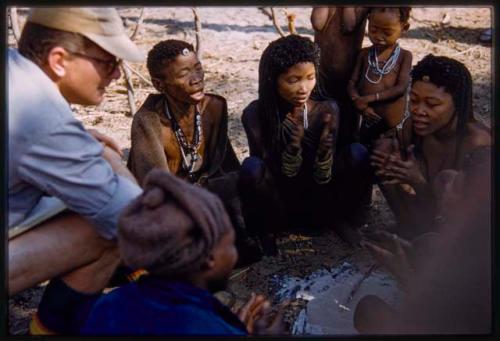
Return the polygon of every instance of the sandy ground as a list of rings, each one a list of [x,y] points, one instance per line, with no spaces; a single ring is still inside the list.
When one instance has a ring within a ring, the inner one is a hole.
[[[240,161],[248,155],[248,148],[240,117],[243,108],[257,96],[258,66],[260,55],[269,42],[279,37],[270,19],[256,7],[202,7],[198,9],[202,24],[202,60],[205,70],[206,90],[226,97],[229,108],[229,134]],[[428,53],[452,57],[464,63],[470,69],[474,83],[474,110],[476,117],[491,126],[491,89],[492,54],[491,47],[478,44],[477,39],[482,30],[491,27],[491,9],[486,7],[480,8],[436,8],[414,8],[411,15],[409,32],[400,42],[401,46],[413,52],[413,63],[417,62]],[[313,231],[309,230],[283,234],[279,240],[280,256],[268,257],[248,268],[235,271],[223,299],[230,304],[239,304],[252,292],[262,292],[274,298],[280,286],[276,279],[284,274],[302,278],[322,268],[328,269],[340,265],[347,259],[352,263],[371,262],[364,250],[350,248],[331,231]],[[96,107],[84,108],[74,105],[77,118],[88,128],[94,128],[115,138],[125,150],[130,147],[130,134],[131,116],[126,94],[125,80],[121,78],[111,85],[103,103]],[[195,42],[193,14],[189,7],[157,8],[147,8],[140,33],[136,39],[138,45],[145,51],[161,40],[175,38]],[[9,300],[9,330],[11,334],[25,334],[31,314],[35,311],[43,289],[43,285],[18,294]],[[394,223],[394,219],[378,189],[374,188],[373,205],[368,224],[372,229],[384,229]],[[313,33],[309,19],[311,7],[288,7],[289,11],[298,15],[295,22],[298,33],[312,37]],[[134,30],[141,8],[124,7],[118,9],[130,33]],[[137,107],[153,89],[144,81],[133,74]],[[287,311],[287,320],[291,326],[305,305],[304,299],[294,299]],[[145,63],[134,63],[131,67],[148,78]],[[283,30],[287,31],[283,8],[276,8]],[[19,13],[21,25],[25,21],[26,9],[20,8]],[[9,46],[15,46],[15,41],[9,29]],[[364,45],[370,44],[365,37]]]

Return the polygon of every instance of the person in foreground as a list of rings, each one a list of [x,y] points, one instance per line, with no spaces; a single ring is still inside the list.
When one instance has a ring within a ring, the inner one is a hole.
[[[492,252],[491,232],[491,159],[489,155],[476,156],[466,160],[461,171],[449,171],[447,179],[438,185],[445,198],[442,212],[448,216],[438,233],[431,232],[421,235],[410,242],[395,235],[384,233],[364,236],[362,243],[374,256],[383,265],[392,273],[406,291],[406,296],[398,309],[391,307],[377,296],[369,295],[360,300],[354,313],[354,323],[359,332],[366,334],[412,333],[427,334],[449,333],[456,334],[482,334],[491,333],[492,302],[491,269]]]
[[[70,104],[96,105],[102,102],[107,86],[120,76],[117,58],[140,62],[144,57],[127,36],[118,13],[112,8],[52,8],[31,9],[19,41],[19,48],[8,50],[8,100],[9,144],[8,155],[9,176],[8,189],[9,199],[8,286],[9,296],[50,279],[30,326],[30,334],[77,333],[86,309],[105,287],[119,262],[115,238],[117,221],[123,207],[140,194],[141,190],[128,170],[121,164],[120,149],[113,140],[95,131],[87,131],[73,115]]]
[[[270,303],[261,296],[254,296],[235,314],[211,294],[225,288],[238,256],[234,243],[235,235],[228,216],[220,199],[206,190],[188,183],[163,170],[154,169],[144,179],[144,193],[127,207],[120,218],[118,235],[119,249],[125,264],[134,269],[146,269],[148,273],[135,282],[131,282],[104,295],[97,301],[82,329],[82,334],[93,335],[111,334],[130,335],[231,335],[262,334],[284,334],[284,329],[281,309],[272,317]]]
[[[259,66],[259,98],[248,105],[243,112],[242,121],[248,140],[250,155],[242,164],[239,183],[243,211],[248,231],[259,235],[266,254],[277,254],[275,235],[279,230],[295,228],[335,228],[344,239],[351,241],[347,222],[359,214],[360,197],[367,185],[365,174],[369,168],[368,150],[362,145],[354,143],[340,150],[336,146],[337,132],[339,128],[339,110],[336,101],[313,99],[311,95],[316,88],[319,57],[319,47],[308,38],[297,35],[291,35],[272,41],[262,54]]]

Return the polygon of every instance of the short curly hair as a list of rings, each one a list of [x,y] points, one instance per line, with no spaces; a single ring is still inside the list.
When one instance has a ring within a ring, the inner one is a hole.
[[[292,34],[278,39],[270,43],[266,48],[262,54],[259,65],[259,87],[258,91],[259,99],[259,112],[261,125],[265,132],[264,137],[265,142],[268,147],[273,148],[277,148],[277,132],[280,122],[278,122],[276,117],[278,94],[278,76],[285,72],[291,67],[299,63],[309,62],[313,63],[317,72],[319,66],[320,56],[320,47],[308,37]],[[317,88],[312,92],[317,92]]]
[[[400,22],[404,24],[408,23],[410,17],[411,7],[371,7],[369,11],[369,13],[373,12],[374,11],[383,11],[381,12],[388,10],[398,10],[400,15]]]
[[[147,67],[151,78],[163,78],[162,72],[165,67],[173,60],[179,55],[182,54],[183,49],[187,49],[192,52],[195,52],[193,45],[187,42],[179,40],[173,39],[168,39],[170,40],[165,40],[158,43],[149,51],[147,59]]]

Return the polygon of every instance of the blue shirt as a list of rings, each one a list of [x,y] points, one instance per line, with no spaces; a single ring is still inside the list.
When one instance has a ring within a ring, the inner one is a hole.
[[[149,275],[140,278],[138,282],[129,283],[101,297],[94,305],[87,320],[82,329],[82,334],[89,335],[247,335],[246,328],[239,318],[213,296],[210,292],[187,283],[175,282]]]
[[[61,94],[56,86],[38,66],[23,56],[15,49],[8,49],[8,122],[9,146],[8,150],[9,184],[9,228],[15,227],[27,217],[43,196],[52,196],[58,198],[71,210],[90,220],[105,238],[115,238],[118,217],[124,206],[141,193],[140,187],[129,180],[114,173],[111,167],[101,156],[103,147],[83,126],[74,116],[69,104]]]

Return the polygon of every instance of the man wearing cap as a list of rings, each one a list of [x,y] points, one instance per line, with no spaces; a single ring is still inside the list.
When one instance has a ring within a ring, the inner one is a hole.
[[[87,131],[73,115],[69,104],[96,105],[102,101],[107,86],[120,76],[117,58],[132,61],[142,61],[142,54],[126,35],[121,19],[114,8],[55,8],[32,9],[23,30],[18,49],[8,49],[9,188],[9,283],[9,296],[50,279],[30,328],[32,334],[63,333],[75,333],[79,328],[79,318],[85,318],[85,308],[91,304],[106,285],[119,261],[115,240],[118,216],[125,205],[142,192],[133,177],[121,163],[119,148],[113,140],[95,131]]]

